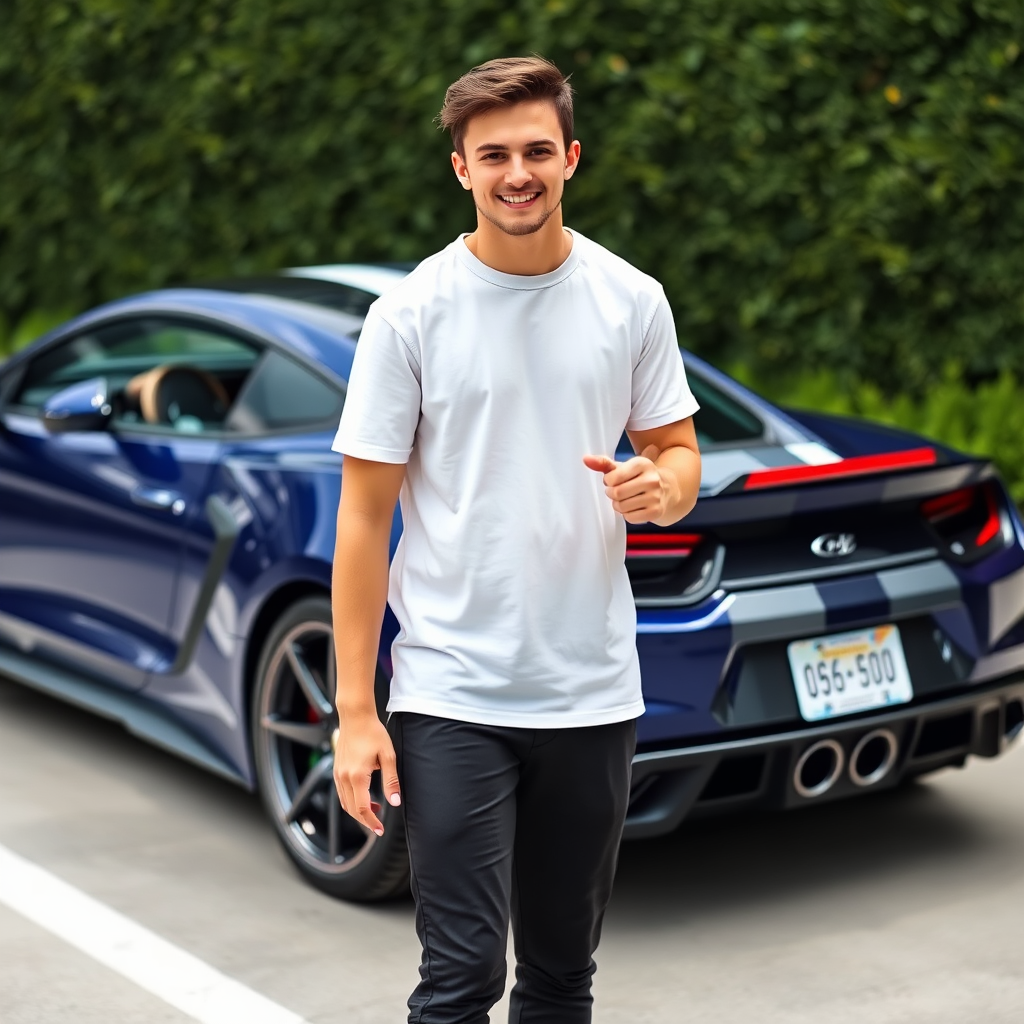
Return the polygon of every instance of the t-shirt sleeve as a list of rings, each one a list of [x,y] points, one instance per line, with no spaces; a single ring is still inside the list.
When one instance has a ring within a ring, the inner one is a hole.
[[[630,417],[625,427],[630,430],[644,430],[667,425],[692,416],[700,408],[689,387],[677,339],[673,317],[666,298],[662,293],[642,341],[639,358],[633,368]]]
[[[421,397],[418,361],[413,351],[402,336],[371,308],[364,323],[357,345],[339,428],[332,446],[333,450],[364,460],[395,464],[407,464],[412,449],[420,413]]]

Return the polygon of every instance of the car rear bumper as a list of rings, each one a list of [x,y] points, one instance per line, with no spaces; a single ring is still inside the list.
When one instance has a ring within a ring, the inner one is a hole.
[[[739,810],[798,807],[896,786],[901,780],[948,765],[961,765],[969,754],[995,758],[1020,735],[1024,721],[1024,673],[1018,672],[963,694],[891,711],[758,737],[638,753],[634,759],[631,794],[624,838],[645,838],[671,832],[687,817]]]

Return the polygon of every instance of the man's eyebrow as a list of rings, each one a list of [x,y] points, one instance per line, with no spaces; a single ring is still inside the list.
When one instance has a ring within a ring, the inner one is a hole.
[[[474,152],[479,153],[489,151],[506,151],[510,148],[503,144],[489,143],[479,145]],[[550,139],[533,140],[527,143],[524,148],[533,148],[541,146],[556,146],[555,142]]]

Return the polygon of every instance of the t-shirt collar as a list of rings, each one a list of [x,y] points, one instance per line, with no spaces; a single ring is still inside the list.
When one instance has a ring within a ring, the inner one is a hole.
[[[573,244],[569,254],[561,265],[549,273],[537,275],[512,275],[495,270],[478,259],[469,249],[465,241],[470,232],[463,233],[452,243],[457,257],[474,275],[496,286],[517,290],[532,290],[546,288],[559,283],[569,277],[578,267],[580,259],[580,236],[566,227],[565,229],[572,237]]]

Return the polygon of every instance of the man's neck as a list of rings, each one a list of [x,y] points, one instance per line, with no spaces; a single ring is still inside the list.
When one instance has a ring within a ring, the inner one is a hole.
[[[559,210],[537,231],[528,235],[514,236],[504,233],[484,218],[478,216],[477,230],[466,236],[465,242],[470,251],[483,263],[492,269],[502,273],[521,276],[536,276],[552,272],[564,263],[572,249],[572,236],[564,230]]]

